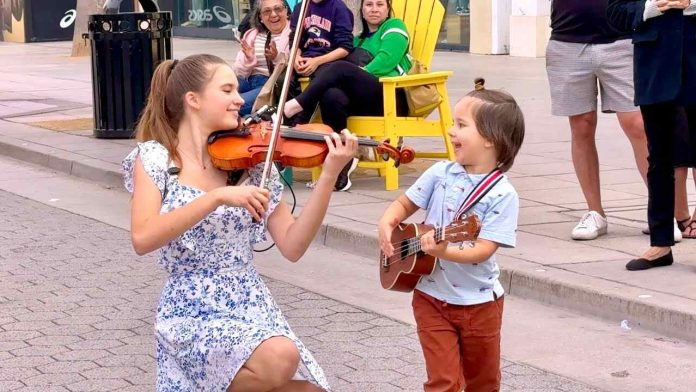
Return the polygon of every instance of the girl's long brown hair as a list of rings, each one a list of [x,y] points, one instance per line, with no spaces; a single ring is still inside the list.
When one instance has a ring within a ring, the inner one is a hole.
[[[224,60],[217,56],[205,54],[196,54],[180,60],[166,60],[157,67],[154,73],[146,105],[140,117],[136,130],[136,138],[141,142],[155,140],[164,146],[168,151],[171,158],[179,162],[180,158],[176,150],[178,139],[178,127],[184,113],[184,97],[187,92],[201,92],[210,80],[213,73],[213,65],[227,64]]]

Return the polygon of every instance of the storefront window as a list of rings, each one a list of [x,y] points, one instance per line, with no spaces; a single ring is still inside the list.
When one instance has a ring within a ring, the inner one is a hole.
[[[249,12],[250,6],[249,0],[158,0],[161,11],[171,11],[176,35],[217,38],[231,36],[231,32],[227,31],[236,27],[244,16]]]
[[[174,28],[174,34],[180,36],[231,39],[232,35],[231,29],[235,28],[249,11],[255,0],[158,0],[161,11],[171,11]],[[437,47],[441,49],[467,50],[469,46],[469,14],[470,0],[440,0],[444,6],[446,11],[440,32]],[[292,9],[298,0],[287,0]],[[361,1],[356,0],[356,8]],[[350,5],[349,0],[344,0]]]
[[[470,7],[470,0],[441,0],[446,10],[438,41],[438,48],[459,50],[468,49],[469,45]]]

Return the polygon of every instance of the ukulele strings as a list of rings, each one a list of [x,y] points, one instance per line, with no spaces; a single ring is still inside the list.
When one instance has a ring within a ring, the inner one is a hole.
[[[445,229],[446,232],[449,229],[457,229],[461,227],[463,227],[467,225],[467,223],[456,223],[458,224],[453,224],[449,226],[438,228],[436,229]],[[419,239],[424,235],[428,232],[421,234],[420,234],[414,237],[409,238],[409,240],[415,239]],[[399,242],[392,242],[391,245],[397,245],[401,243],[401,241]]]
[[[406,245],[401,245],[405,241],[393,242],[390,245],[394,246],[400,245],[399,246],[395,248],[395,253],[400,253],[404,250],[409,249],[414,247],[419,248],[416,250],[420,250],[420,239],[425,233],[405,240]],[[447,229],[457,229],[463,227],[467,225],[466,223],[460,223],[442,228],[437,229],[444,229],[446,234]]]

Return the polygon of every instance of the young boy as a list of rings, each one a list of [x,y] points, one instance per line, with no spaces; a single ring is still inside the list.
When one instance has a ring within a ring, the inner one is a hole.
[[[500,174],[500,180],[468,211],[480,217],[482,229],[473,246],[462,244],[436,243],[431,230],[420,239],[423,251],[438,258],[438,265],[432,275],[422,278],[414,291],[412,304],[425,360],[428,379],[424,386],[425,392],[490,392],[500,390],[500,333],[502,320],[504,291],[498,279],[499,269],[495,260],[495,253],[498,247],[515,247],[519,201],[517,193],[506,177]],[[379,223],[380,248],[387,255],[393,254],[394,248],[390,238],[395,227],[421,208],[426,210],[425,223],[441,227],[451,224],[466,197],[490,173],[497,169],[504,173],[510,168],[523,141],[525,129],[523,115],[515,100],[508,94],[500,91],[484,90],[484,79],[477,79],[475,89],[455,105],[455,125],[449,132],[455,152],[456,161],[445,161],[434,164],[401,196],[387,209]]]

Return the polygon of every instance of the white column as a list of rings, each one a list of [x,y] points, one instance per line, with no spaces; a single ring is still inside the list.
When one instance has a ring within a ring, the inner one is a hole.
[[[546,46],[551,33],[550,22],[550,10],[551,0],[512,0],[512,10],[510,18],[510,56],[533,57],[543,57],[545,54]]]
[[[470,5],[470,52],[478,54],[505,54],[509,53],[509,42],[510,38],[509,29],[509,21],[511,0],[471,0]]]

